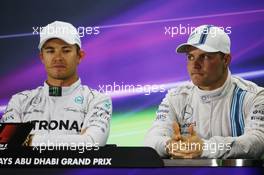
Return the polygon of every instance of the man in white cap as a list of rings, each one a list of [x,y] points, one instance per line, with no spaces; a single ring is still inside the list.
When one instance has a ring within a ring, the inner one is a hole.
[[[72,146],[84,145],[89,146],[102,146],[106,144],[110,128],[110,121],[112,113],[112,106],[111,99],[107,96],[91,89],[87,86],[82,85],[77,73],[77,68],[84,56],[84,52],[81,48],[81,41],[76,28],[67,22],[56,21],[49,24],[42,29],[40,33],[40,40],[39,44],[40,56],[41,61],[45,66],[47,74],[47,79],[44,83],[44,85],[32,90],[24,91],[16,94],[12,97],[4,114],[1,120],[2,123],[17,122],[30,122],[34,123],[34,127],[30,135],[25,144],[35,146],[55,146],[61,144]]]
[[[158,152],[160,156],[176,158],[195,158],[199,157],[208,158],[259,158],[264,152],[264,89],[251,82],[232,75],[229,70],[229,65],[231,60],[230,49],[230,38],[223,30],[215,26],[209,25],[203,25],[198,27],[191,33],[187,42],[178,46],[175,52],[187,54],[187,67],[191,82],[169,90],[159,107],[156,119],[147,134],[145,140],[145,145],[152,147]]]

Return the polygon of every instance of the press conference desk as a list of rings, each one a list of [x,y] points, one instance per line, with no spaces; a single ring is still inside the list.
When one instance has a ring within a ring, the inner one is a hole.
[[[184,166],[193,167],[201,167],[205,166],[214,167],[237,167],[241,166],[256,167],[254,166],[260,167],[264,167],[264,161],[262,160],[243,159],[163,159],[164,165],[166,167],[173,167],[177,166],[186,167]]]
[[[237,159],[227,159],[223,160],[219,159],[161,159],[160,157],[154,149],[147,147],[120,147],[109,145],[98,149],[86,150],[80,153],[80,149],[76,150],[64,150],[65,147],[58,147],[64,149],[57,150],[50,150],[48,149],[40,152],[39,147],[26,148],[18,147],[16,149],[12,148],[4,150],[0,150],[0,168],[18,168],[22,167],[35,168],[44,168],[42,167],[51,168],[58,167],[63,168],[80,167],[109,167],[140,168],[152,168],[175,167],[223,167],[234,167],[238,166],[259,167],[263,167],[263,160]]]

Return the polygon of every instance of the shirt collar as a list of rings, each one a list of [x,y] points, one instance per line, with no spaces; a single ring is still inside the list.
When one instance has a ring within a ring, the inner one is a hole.
[[[225,96],[230,89],[231,85],[231,74],[229,70],[228,71],[228,75],[226,80],[224,84],[220,87],[216,89],[211,91],[207,91],[199,89],[196,85],[195,87],[195,91],[198,95],[200,99],[203,103],[207,103],[212,101],[215,100],[219,99]]]
[[[81,81],[79,77],[79,79],[71,85],[69,86],[62,87],[62,96],[66,96],[73,93],[73,91],[81,85]],[[49,96],[49,86],[45,80],[44,85],[44,91],[45,95]]]

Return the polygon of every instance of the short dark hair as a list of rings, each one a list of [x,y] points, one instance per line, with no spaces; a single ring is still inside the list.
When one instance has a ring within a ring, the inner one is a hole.
[[[216,53],[218,54],[222,57],[220,58],[224,58],[224,57],[226,54],[220,51]]]
[[[80,48],[79,45],[75,44],[76,46],[77,52],[80,52]]]

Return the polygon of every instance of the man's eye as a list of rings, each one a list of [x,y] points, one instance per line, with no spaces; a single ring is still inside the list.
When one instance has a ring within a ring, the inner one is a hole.
[[[194,60],[194,56],[190,55],[187,55],[188,62],[189,61],[193,61]]]
[[[210,56],[205,54],[200,57],[204,60],[208,60],[212,57]]]
[[[63,50],[64,53],[68,53],[72,51],[68,49],[67,50]]]
[[[54,53],[54,50],[46,50],[46,53]]]

